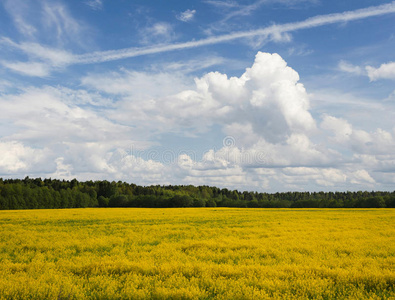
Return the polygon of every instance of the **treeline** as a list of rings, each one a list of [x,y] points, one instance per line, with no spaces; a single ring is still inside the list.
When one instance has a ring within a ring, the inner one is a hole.
[[[91,181],[80,182],[75,179],[70,181],[53,179],[29,178],[22,179],[0,179],[0,209],[29,209],[62,208],[105,207],[239,207],[262,208],[374,208],[395,207],[395,192],[369,192],[365,191],[351,192],[293,192],[275,193],[241,192],[236,190],[222,189],[215,187],[186,185],[150,186],[146,187],[123,182]]]

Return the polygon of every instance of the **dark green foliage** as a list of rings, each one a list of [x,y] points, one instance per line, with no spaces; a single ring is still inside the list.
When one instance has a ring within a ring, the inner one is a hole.
[[[150,207],[154,208],[165,207],[233,207],[266,208],[386,208],[395,208],[395,192],[327,192],[289,192],[272,194],[222,189],[216,187],[202,186],[196,187],[191,185],[185,186],[140,186],[123,182],[95,181],[80,182],[75,179],[70,181],[51,179],[43,179],[39,178],[33,179],[27,177],[23,179],[0,179],[0,209],[24,209],[57,208],[111,207]]]
[[[109,199],[102,196],[99,196],[98,199],[98,203],[99,207],[108,207],[109,203]]]

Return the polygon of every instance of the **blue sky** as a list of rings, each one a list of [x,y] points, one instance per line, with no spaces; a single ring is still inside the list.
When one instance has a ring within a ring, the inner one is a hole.
[[[144,185],[159,184],[179,184],[212,185],[242,190],[275,191],[395,190],[395,2],[387,1],[260,0],[242,1],[209,0],[201,1],[132,1],[88,0],[84,1],[16,0],[0,0],[0,176],[4,178],[34,177],[88,180],[120,180]]]

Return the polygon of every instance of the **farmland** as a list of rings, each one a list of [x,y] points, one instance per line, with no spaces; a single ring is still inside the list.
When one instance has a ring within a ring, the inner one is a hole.
[[[228,208],[174,208],[160,209],[138,208],[87,208],[80,209],[0,211],[0,299],[395,299],[395,209],[250,209]]]

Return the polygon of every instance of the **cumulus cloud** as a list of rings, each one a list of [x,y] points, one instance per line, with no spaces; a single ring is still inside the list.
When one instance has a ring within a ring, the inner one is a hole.
[[[381,79],[386,79],[395,80],[395,62],[391,62],[383,64],[378,68],[375,68],[367,65],[366,70],[368,75],[371,81],[375,81]]]
[[[50,145],[57,147],[67,148],[74,144],[96,143],[101,146],[96,149],[104,148],[109,149],[128,145],[131,143],[138,145],[138,141],[133,141],[130,137],[133,130],[129,127],[114,123],[109,119],[102,115],[94,108],[84,108],[83,103],[89,101],[84,93],[73,92],[66,90],[46,87],[42,89],[28,89],[24,92],[18,95],[8,96],[4,96],[0,98],[1,109],[0,116],[3,122],[8,122],[8,132],[7,139],[33,144]]]
[[[351,178],[350,182],[353,184],[374,184],[375,182],[375,181],[366,170],[358,170],[356,171],[351,173]]]
[[[157,134],[164,132],[183,132],[189,127],[188,133],[194,132],[200,134],[209,131],[214,124],[221,125],[223,133],[234,137],[238,147],[248,147],[248,155],[270,151],[273,158],[273,165],[301,164],[308,163],[320,164],[327,161],[326,154],[311,142],[308,136],[317,130],[315,121],[309,111],[309,100],[305,88],[299,81],[299,76],[279,55],[259,52],[252,67],[247,69],[240,77],[229,77],[216,71],[195,79],[195,87],[173,94],[163,89],[160,93],[169,95],[161,98],[158,94],[147,94],[147,91],[160,90],[147,87],[147,83],[153,86],[161,86],[160,82],[166,86],[181,88],[180,81],[168,74],[159,74],[151,77],[140,73],[130,73],[108,74],[104,77],[90,76],[83,79],[83,84],[122,97],[117,103],[118,109],[111,117],[136,127],[140,123]],[[239,152],[238,156],[247,154]],[[255,164],[250,160],[249,165]]]
[[[177,19],[183,22],[188,22],[192,20],[193,19],[196,12],[196,10],[192,10],[188,9],[187,10],[181,13],[176,16]]]
[[[46,155],[48,155],[48,149],[35,149],[31,147],[26,146],[22,143],[18,141],[0,141],[0,173],[8,175],[19,174],[24,172],[28,172],[35,168],[39,172],[46,171],[46,168],[52,167],[45,164],[46,159]]]
[[[314,131],[317,125],[309,112],[309,102],[307,94],[302,84],[298,83],[299,75],[278,55],[259,52],[252,67],[247,69],[243,76],[230,78],[225,74],[217,72],[211,72],[200,78],[195,79],[195,89],[186,90],[174,95],[150,100],[152,105],[147,102],[143,105],[137,105],[143,109],[145,114],[152,117],[160,115],[164,125],[173,124],[172,126],[189,127],[198,130],[206,130],[210,126],[216,123],[227,125],[238,123],[248,123],[253,134],[272,143],[285,142],[294,133],[302,133]],[[228,126],[228,132],[232,128]]]
[[[337,154],[313,143],[308,136],[317,130],[315,121],[309,111],[309,99],[296,71],[289,67],[279,55],[259,52],[252,67],[247,69],[240,77],[229,77],[218,72],[212,72],[195,79],[195,86],[174,94],[167,92],[169,96],[161,97],[148,92],[155,89],[146,88],[146,83],[160,86],[159,82],[173,82],[173,88],[179,81],[169,74],[158,74],[150,77],[140,73],[128,73],[108,74],[104,77],[94,76],[84,77],[83,84],[121,97],[117,104],[118,108],[111,117],[138,128],[142,124],[153,136],[168,132],[203,134],[210,131],[213,126],[221,126],[222,132],[232,138],[220,149],[212,149],[208,148],[201,161],[192,161],[184,156],[178,167],[182,170],[185,178],[195,178],[193,182],[200,181],[194,177],[216,177],[218,183],[221,177],[224,185],[227,178],[250,178],[251,170],[258,168],[312,165],[328,165]],[[257,178],[253,182],[267,182],[262,175],[253,175]],[[139,86],[144,88],[139,93]]]
[[[383,179],[381,172],[395,172],[395,129],[362,130],[347,119],[324,114],[318,126],[310,111],[309,97],[297,73],[279,55],[258,52],[252,65],[242,75],[231,77],[219,72],[211,72],[199,78],[193,79],[181,73],[149,72],[138,72],[121,69],[116,72],[101,74],[91,74],[81,79],[81,88],[77,90],[61,87],[26,88],[16,95],[0,95],[0,119],[8,125],[0,131],[0,171],[3,175],[14,174],[27,175],[36,170],[45,176],[65,178],[126,180],[141,184],[208,184],[231,188],[265,190],[314,189],[360,189],[369,186],[377,186]],[[169,149],[174,159],[166,160],[163,155],[149,155],[156,152],[152,146],[159,145],[171,135],[177,136],[177,140],[199,138],[202,155],[174,150],[185,149],[185,144],[176,145]],[[315,138],[319,135],[324,137],[318,144]],[[213,137],[219,140],[213,144]]]
[[[312,181],[316,183],[317,185],[324,186],[328,187],[346,183],[347,175],[341,170],[333,168],[323,168],[301,167],[287,167],[282,170],[284,176],[287,176],[291,178],[298,177],[299,180],[305,182]]]
[[[1,130],[0,147],[0,173],[4,176],[22,176],[30,174],[44,176],[56,176],[61,178],[98,179],[109,178],[115,179],[136,178],[136,182],[144,183],[146,179],[157,177],[161,164],[153,161],[145,161],[126,152],[132,147],[137,150],[147,148],[149,143],[141,133],[135,132],[133,128],[119,124],[105,116],[95,106],[102,108],[101,102],[96,99],[98,95],[91,95],[84,91],[75,91],[64,88],[45,87],[40,89],[28,88],[20,94],[0,97],[1,112],[0,117],[3,123],[7,122],[7,130]]]
[[[321,124],[321,128],[325,130],[329,130],[333,132],[334,133],[334,137],[333,139],[335,142],[342,143],[349,141],[352,133],[353,132],[352,127],[352,125],[347,121],[346,120],[327,115],[324,115],[323,120]]]
[[[374,157],[388,152],[393,145],[393,134],[384,130],[369,132],[354,128],[347,120],[324,114],[319,130],[310,112],[309,98],[305,89],[299,81],[299,76],[279,55],[258,52],[254,64],[239,77],[229,77],[218,72],[212,72],[195,79],[195,87],[164,97],[128,97],[133,94],[133,89],[124,90],[123,99],[118,102],[125,116],[129,115],[130,124],[138,120],[150,120],[156,129],[156,134],[169,131],[183,133],[188,127],[188,133],[192,130],[199,135],[209,132],[213,126],[219,125],[223,133],[233,139],[230,145],[224,144],[222,148],[207,150],[201,160],[195,160],[190,156],[182,155],[176,165],[170,168],[182,182],[198,184],[209,181],[222,186],[228,186],[233,182],[238,182],[238,186],[274,186],[281,182],[290,188],[295,188],[299,182],[303,186],[315,185],[328,188],[350,184],[361,186],[365,183],[373,183],[374,179],[370,173],[356,157],[345,159],[342,153],[325,145],[314,143],[310,138],[320,130],[327,134],[333,134],[332,141],[345,149]],[[305,168],[314,174],[300,177],[290,176],[291,172]],[[353,159],[356,166],[334,167]],[[110,79],[107,85],[111,86]],[[168,73],[166,77],[172,78]]]
[[[343,119],[325,115],[321,124],[322,129],[330,131],[334,136],[332,140],[341,145],[352,150],[356,153],[359,154],[382,155],[386,153],[392,153],[391,149],[395,149],[395,135],[388,131],[379,128],[374,131],[370,132],[358,129],[354,129],[352,125],[347,121]]]

